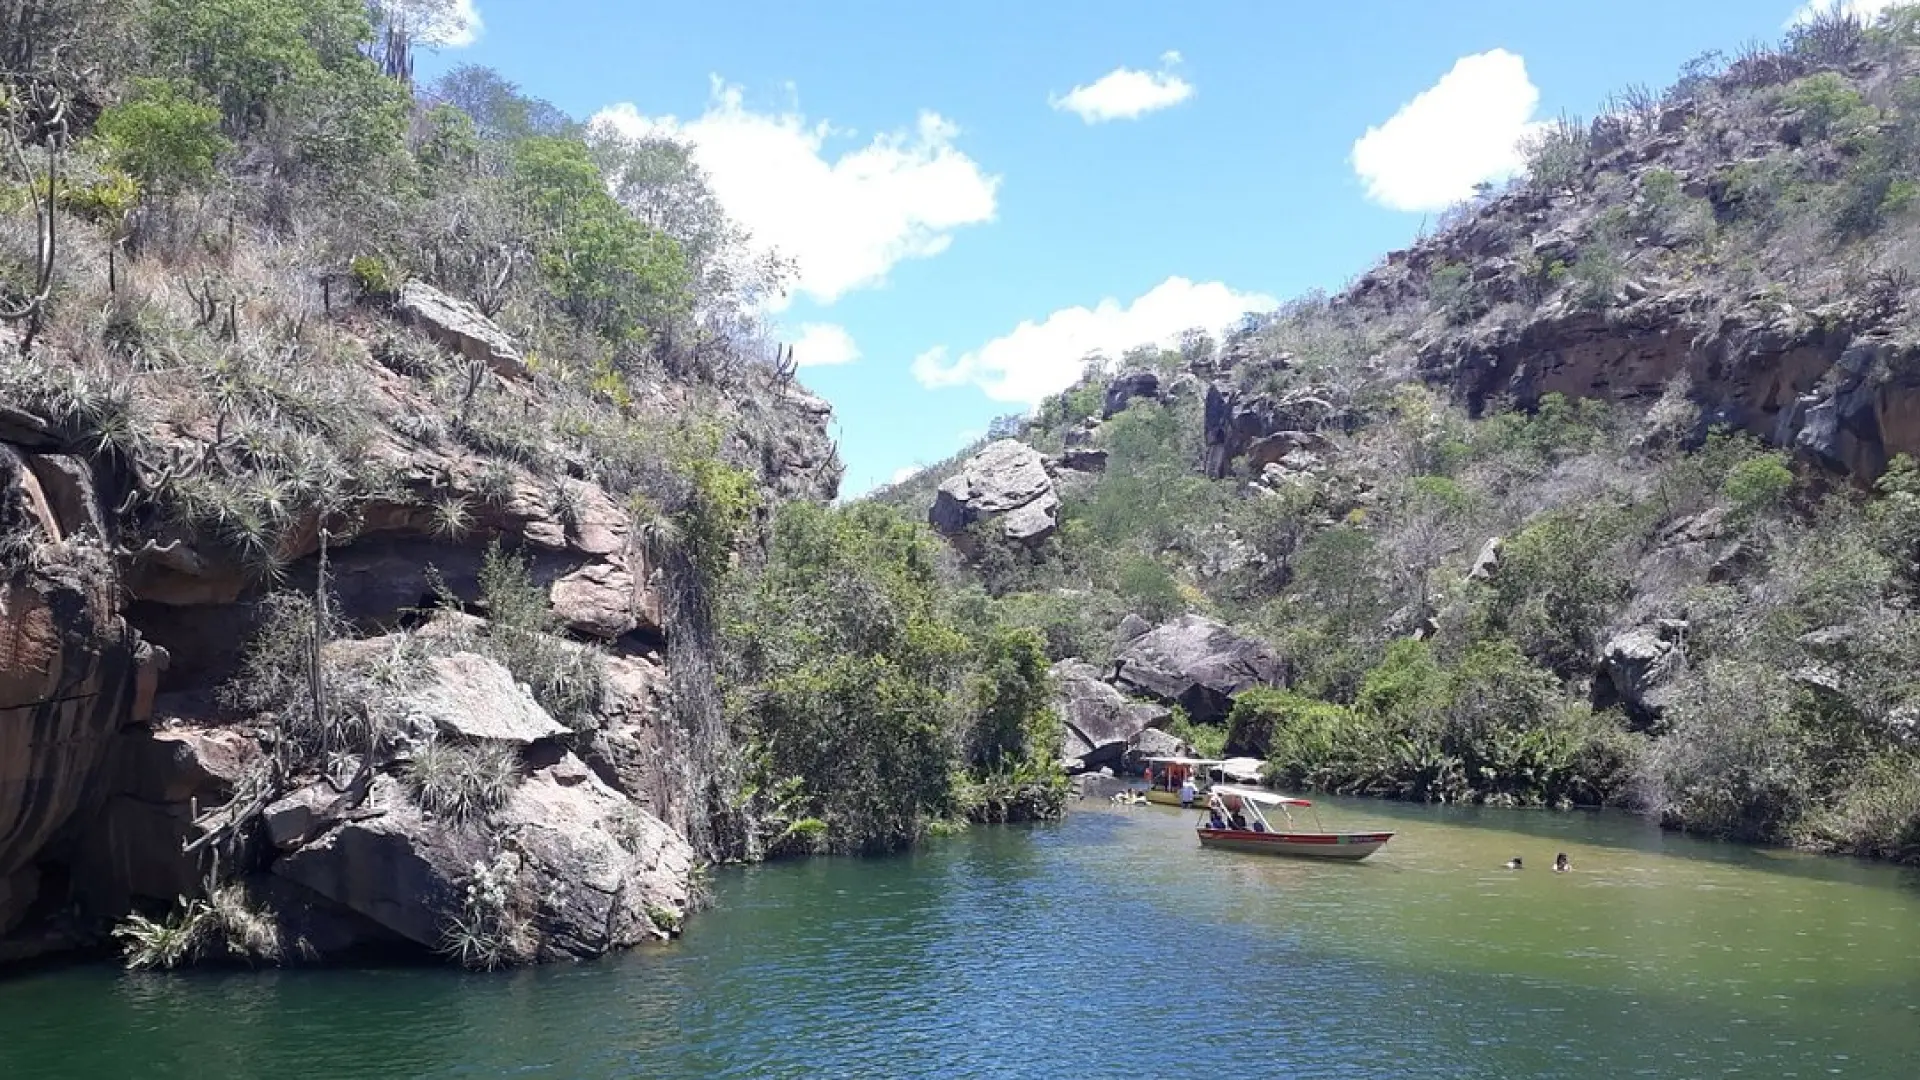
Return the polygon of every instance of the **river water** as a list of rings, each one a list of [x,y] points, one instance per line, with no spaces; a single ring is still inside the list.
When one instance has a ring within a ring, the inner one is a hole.
[[[696,917],[683,940],[592,964],[478,977],[428,968],[128,976],[102,964],[0,979],[0,1078],[79,1077],[1325,1077],[1920,1077],[1920,874],[1888,867],[1684,840],[1625,817],[1332,801],[1328,825],[1399,829],[1393,844],[1362,865],[1337,865],[1201,851],[1180,811],[1081,805],[1062,825],[976,830],[897,859],[799,862],[717,874],[715,909]],[[1573,873],[1549,872],[1556,851],[1570,854]],[[1515,854],[1528,869],[1501,868]]]

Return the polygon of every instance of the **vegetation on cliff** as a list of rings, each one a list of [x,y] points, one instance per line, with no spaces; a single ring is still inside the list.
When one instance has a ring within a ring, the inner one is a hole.
[[[970,568],[1012,620],[1043,632],[1051,655],[1107,660],[1122,615],[1210,614],[1272,640],[1292,668],[1286,689],[1241,694],[1219,744],[1267,758],[1279,784],[1412,798],[1635,805],[1682,829],[1910,860],[1920,858],[1920,696],[1911,660],[1920,630],[1913,516],[1920,368],[1914,266],[1920,263],[1920,8],[1898,5],[1874,23],[1830,13],[1794,29],[1782,45],[1702,57],[1663,95],[1634,87],[1590,123],[1565,118],[1533,145],[1528,174],[1446,215],[1437,230],[1332,296],[1310,295],[1247,323],[1222,344],[1194,332],[1178,347],[1091,358],[1086,378],[1035,411],[995,426],[1055,457],[1059,529],[1029,544],[968,542]],[[922,512],[969,451],[877,496]]]

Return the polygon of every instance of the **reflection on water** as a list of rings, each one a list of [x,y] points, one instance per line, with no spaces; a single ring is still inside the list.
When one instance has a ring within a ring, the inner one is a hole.
[[[814,861],[720,874],[717,910],[698,917],[683,942],[594,964],[484,978],[424,969],[134,977],[90,967],[0,982],[0,1077],[247,1076],[1130,1076],[1145,1073],[1392,1077],[1846,1076],[1910,1078],[1920,1057],[1920,889],[1910,871],[1705,844],[1660,834],[1630,819],[1333,801],[1327,824],[1397,829],[1390,847],[1361,865],[1322,864],[1199,850],[1181,812],[1155,807],[1083,810],[1053,828],[982,830],[901,859]],[[1568,852],[1574,873],[1548,871],[1555,852]],[[1517,853],[1530,869],[1501,869]]]

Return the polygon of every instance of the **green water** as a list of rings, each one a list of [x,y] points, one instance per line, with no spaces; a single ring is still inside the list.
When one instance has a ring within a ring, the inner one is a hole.
[[[827,860],[721,873],[716,903],[678,944],[589,964],[481,978],[436,970],[353,970],[136,977],[93,966],[0,980],[0,1077],[946,1077],[971,1076],[1632,1077],[1920,1076],[1920,875],[1892,868],[1684,841],[1626,818],[1336,803],[1328,824],[1398,828],[1397,840],[1366,864],[1333,865],[1201,851],[1180,812],[1159,808],[1079,810],[1060,826],[976,831],[911,856],[877,861]],[[1576,865],[1566,876],[1547,870],[1562,849]],[[1517,874],[1500,868],[1515,853],[1530,866]]]

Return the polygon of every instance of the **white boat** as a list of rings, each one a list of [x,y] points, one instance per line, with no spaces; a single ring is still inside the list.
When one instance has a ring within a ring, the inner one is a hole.
[[[1296,830],[1290,809],[1313,807],[1311,801],[1252,788],[1215,784],[1207,799],[1208,816],[1196,829],[1202,847],[1270,855],[1288,855],[1351,861],[1363,860],[1385,845],[1395,835],[1390,832],[1337,832]],[[1276,828],[1264,811],[1277,809],[1285,819],[1286,828]],[[1319,824],[1316,809],[1315,824]]]

